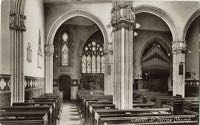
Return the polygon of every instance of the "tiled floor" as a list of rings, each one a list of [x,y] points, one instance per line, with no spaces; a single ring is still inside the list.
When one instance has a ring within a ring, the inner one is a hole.
[[[63,108],[61,116],[59,123],[59,125],[82,125],[78,112],[78,110],[76,106],[73,102],[65,101],[64,100],[63,107]]]

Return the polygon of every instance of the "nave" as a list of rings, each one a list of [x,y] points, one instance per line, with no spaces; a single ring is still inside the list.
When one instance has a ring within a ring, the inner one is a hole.
[[[65,101],[64,100],[63,105],[61,116],[59,121],[59,125],[82,125],[82,124],[78,110],[78,108],[74,101]]]
[[[179,95],[175,96],[171,96],[164,94],[154,93],[148,92],[145,94],[134,94],[132,109],[118,109],[114,103],[113,105],[113,97],[110,95],[104,95],[102,91],[97,91],[79,90],[77,97],[77,101],[63,101],[63,92],[49,93],[43,94],[37,97],[33,97],[25,102],[12,103],[12,106],[7,106],[0,109],[0,124],[3,125],[151,125],[161,125],[165,124],[170,125],[198,125],[199,121],[199,99],[194,97],[187,97],[183,98]]]

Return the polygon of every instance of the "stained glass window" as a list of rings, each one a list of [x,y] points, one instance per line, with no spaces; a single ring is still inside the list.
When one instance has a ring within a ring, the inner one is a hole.
[[[103,45],[94,41],[91,41],[86,43],[83,49],[82,62],[82,73],[104,73],[104,58]],[[87,57],[85,62],[84,60],[85,56],[86,58]],[[86,65],[86,69],[85,71],[85,66],[83,65]],[[86,64],[83,63],[87,62],[86,63]]]
[[[61,54],[62,58],[61,59],[61,65],[64,66],[68,66],[69,64],[69,47],[68,49],[69,36],[67,32],[63,32],[61,37],[62,39],[62,46],[61,51],[62,49]]]

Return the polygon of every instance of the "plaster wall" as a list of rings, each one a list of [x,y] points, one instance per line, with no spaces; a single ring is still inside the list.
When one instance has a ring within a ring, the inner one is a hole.
[[[25,23],[27,31],[24,33],[24,72],[25,76],[40,77],[44,77],[44,56],[44,18],[43,1],[41,0],[26,0],[25,6],[25,10],[24,12],[26,16],[26,21]],[[37,65],[38,57],[37,59],[39,44],[39,33],[40,31],[41,42],[42,52],[43,56],[41,60],[41,67],[40,69]],[[28,42],[31,46],[32,52],[32,61],[30,62],[27,61],[27,52]]]

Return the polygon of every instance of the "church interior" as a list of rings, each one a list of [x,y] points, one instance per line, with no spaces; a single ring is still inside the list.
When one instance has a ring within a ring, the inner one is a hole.
[[[0,84],[0,125],[199,125],[199,114],[200,44],[200,1],[177,1],[145,0],[141,1],[137,0],[124,1],[106,0],[0,0]]]

